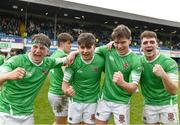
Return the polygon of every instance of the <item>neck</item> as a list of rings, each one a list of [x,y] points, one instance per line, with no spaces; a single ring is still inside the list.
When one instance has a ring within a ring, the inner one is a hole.
[[[153,60],[159,55],[159,51],[155,51],[157,52],[152,56],[148,57],[146,57],[148,61],[152,61]]]

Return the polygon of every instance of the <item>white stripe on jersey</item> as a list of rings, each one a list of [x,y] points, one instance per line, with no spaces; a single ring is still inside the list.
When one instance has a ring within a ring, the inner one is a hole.
[[[0,69],[0,74],[6,73],[12,71],[9,67],[7,67],[1,66]]]
[[[58,58],[54,59],[56,60],[56,65],[60,64],[61,63],[66,63],[67,62],[67,58],[65,57],[63,58]]]
[[[174,81],[178,81],[178,74],[174,73],[167,73],[171,80]]]
[[[63,81],[69,82],[69,81],[71,78],[72,74],[69,72],[65,72],[64,75]]]

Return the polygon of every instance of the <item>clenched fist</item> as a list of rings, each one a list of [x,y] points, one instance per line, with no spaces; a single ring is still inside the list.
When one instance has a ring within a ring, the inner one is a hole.
[[[155,64],[155,66],[153,68],[153,73],[157,76],[161,77],[165,76],[166,72],[164,70],[161,65],[157,64]]]
[[[10,80],[14,80],[21,79],[25,76],[26,72],[24,68],[19,67],[14,70],[10,72],[8,72],[8,79]]]
[[[124,79],[123,74],[119,71],[117,72],[115,72],[113,76],[113,82],[114,82],[118,85],[120,85],[124,83]]]
[[[74,96],[75,94],[75,92],[72,86],[69,86],[66,90],[65,95],[70,96]]]

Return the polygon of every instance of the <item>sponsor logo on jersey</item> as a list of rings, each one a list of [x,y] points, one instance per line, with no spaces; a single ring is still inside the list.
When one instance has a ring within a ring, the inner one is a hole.
[[[83,71],[81,69],[76,71],[79,73],[82,73]]]
[[[30,72],[26,72],[26,77],[31,77],[32,75],[32,73]]]

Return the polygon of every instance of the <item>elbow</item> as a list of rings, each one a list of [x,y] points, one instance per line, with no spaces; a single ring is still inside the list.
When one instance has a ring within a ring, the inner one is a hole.
[[[168,92],[168,93],[173,96],[173,95],[177,95],[178,89],[175,90],[171,91]]]
[[[178,91],[178,81],[175,85],[174,83],[174,87],[170,90],[168,91],[170,95],[177,95]]]
[[[136,93],[138,91],[138,87],[137,84],[134,84],[128,93],[131,94]]]
[[[177,95],[178,91],[178,86],[173,89],[169,90],[166,91],[171,95]]]

